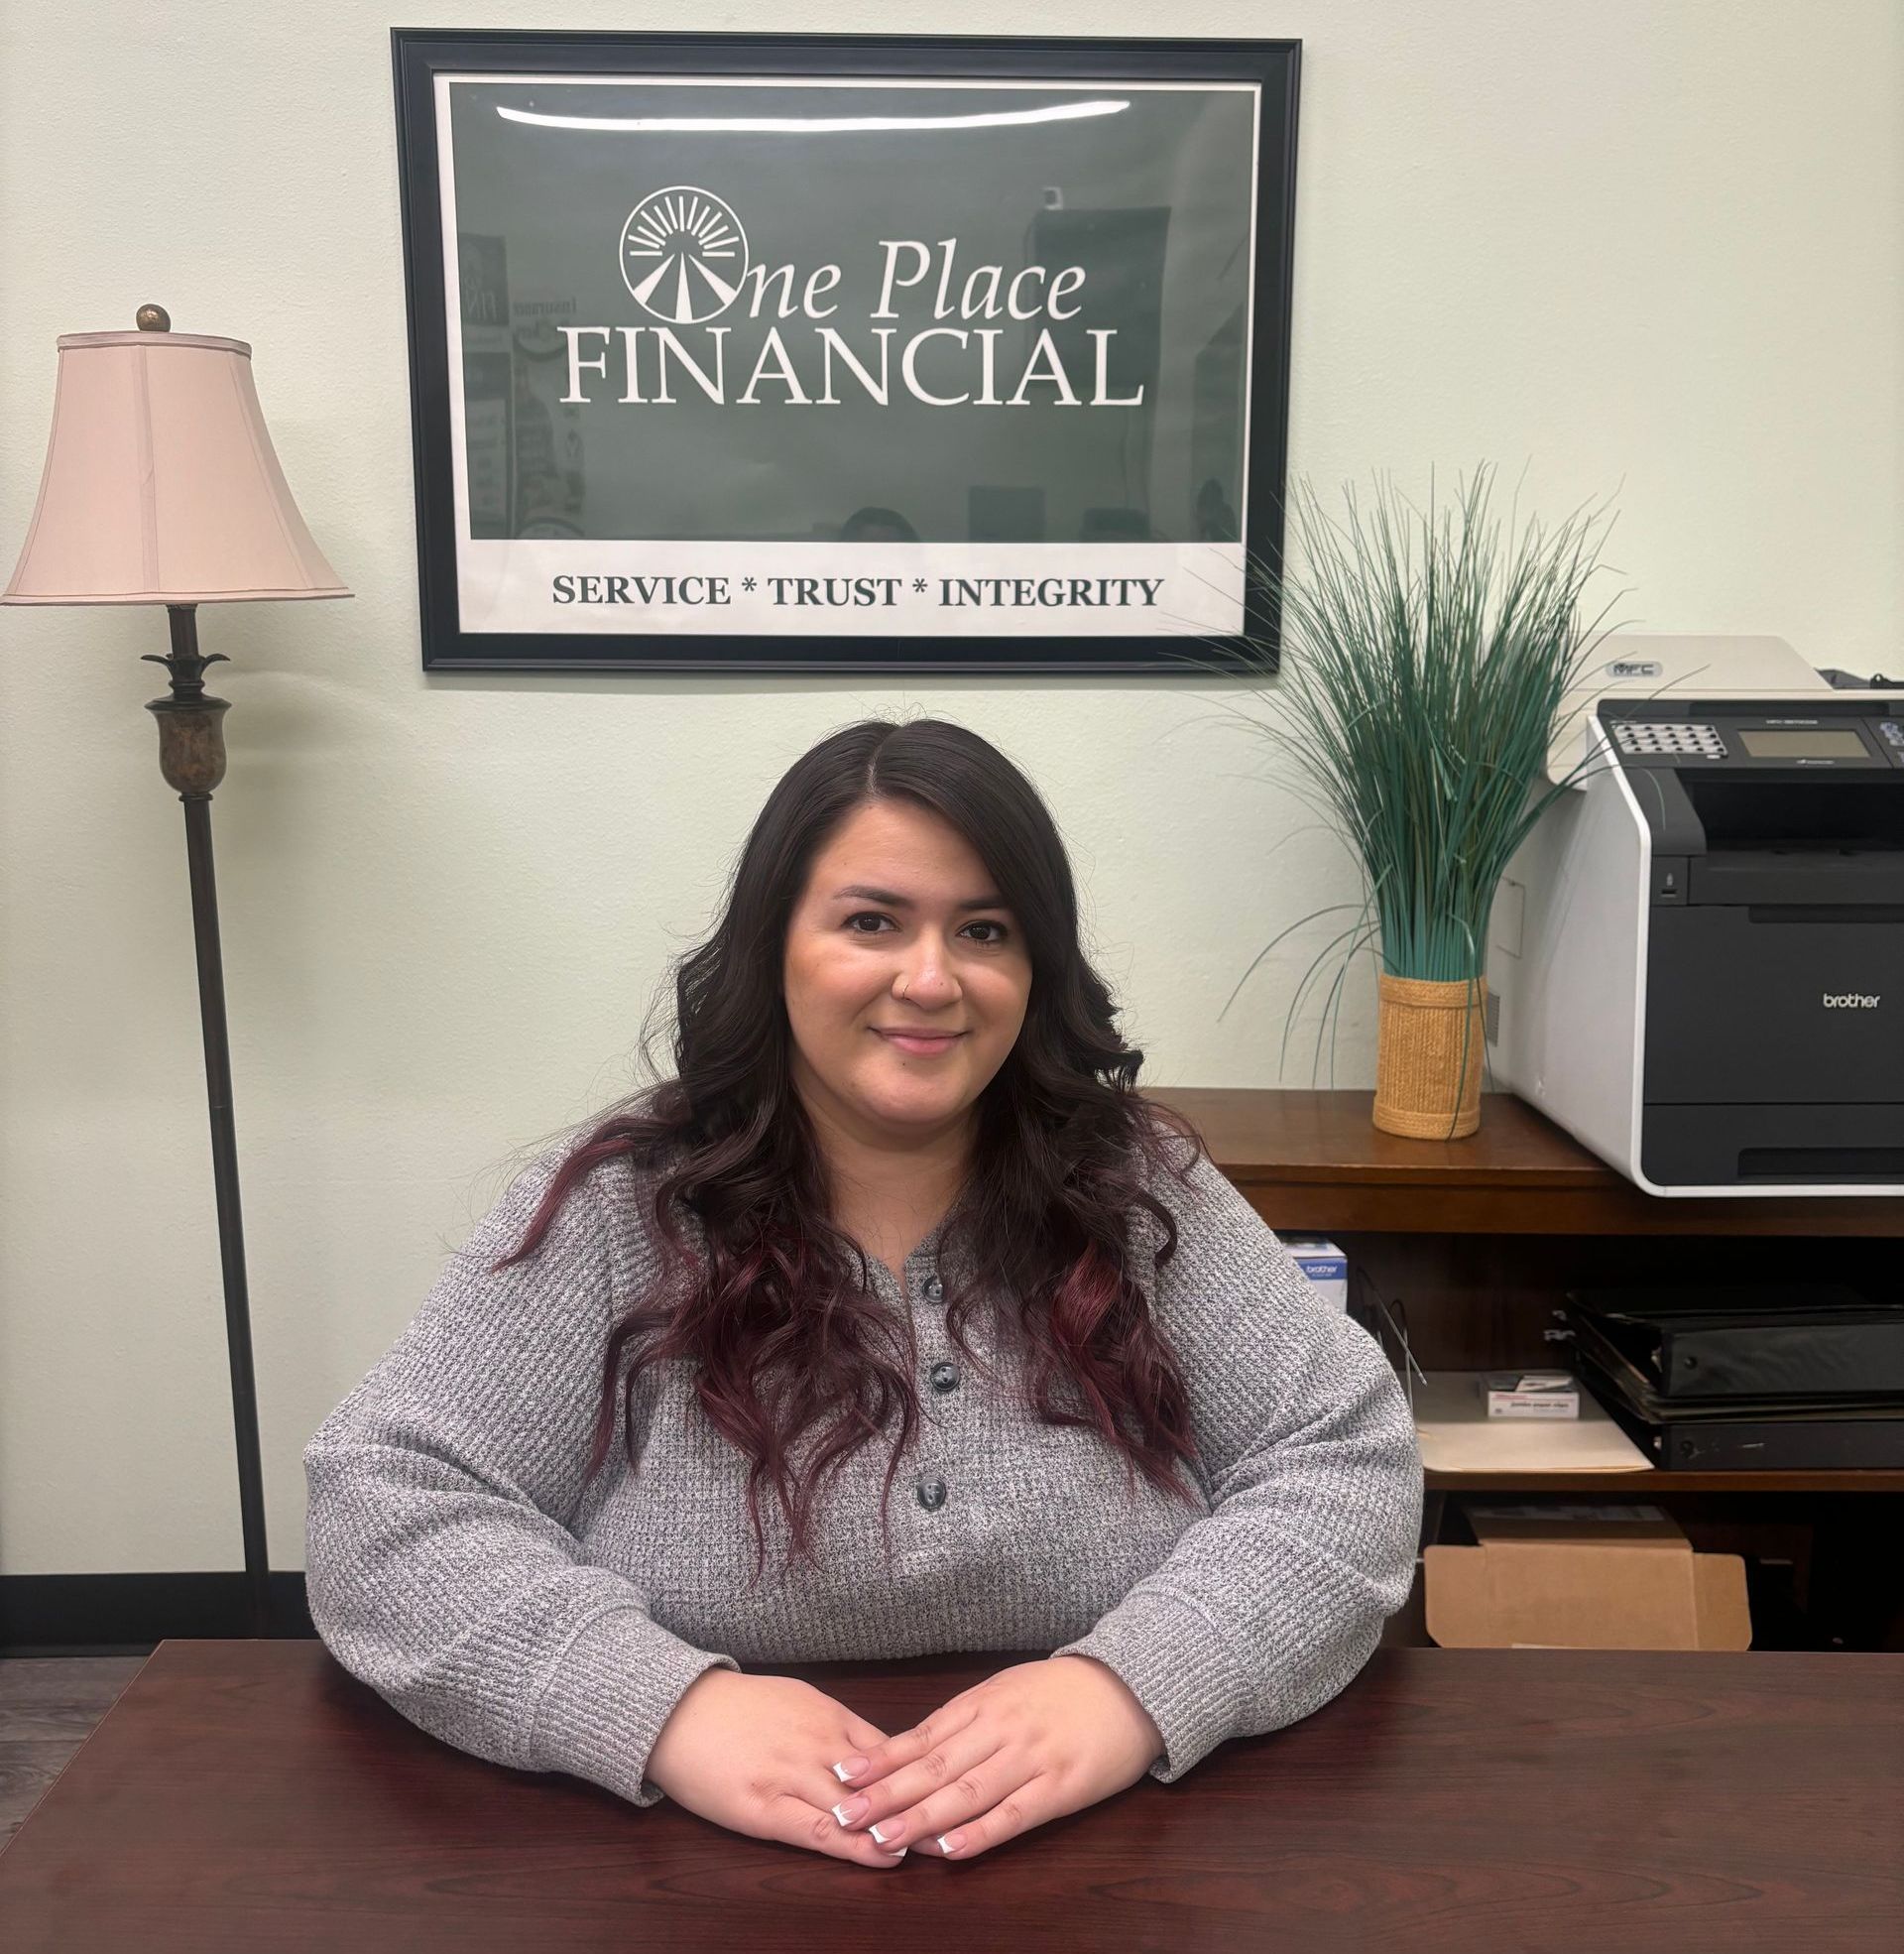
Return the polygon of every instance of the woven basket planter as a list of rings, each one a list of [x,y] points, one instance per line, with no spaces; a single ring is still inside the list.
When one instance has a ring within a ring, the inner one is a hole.
[[[1479,1128],[1487,980],[1446,982],[1399,978],[1383,972],[1378,975],[1377,1080],[1372,1117],[1376,1129],[1408,1139],[1442,1140],[1470,1135]]]

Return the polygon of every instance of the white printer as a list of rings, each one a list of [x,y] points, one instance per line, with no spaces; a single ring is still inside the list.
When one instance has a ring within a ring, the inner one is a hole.
[[[1572,778],[1508,867],[1493,907],[1488,963],[1488,1057],[1494,1084],[1510,1087],[1652,1194],[1904,1194],[1904,689],[1837,690],[1781,640],[1618,636],[1603,641],[1591,680],[1567,700],[1549,761],[1551,780]]]

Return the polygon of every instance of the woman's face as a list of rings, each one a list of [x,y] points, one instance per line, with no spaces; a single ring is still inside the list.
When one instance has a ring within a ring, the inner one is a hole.
[[[1023,1023],[1030,987],[1030,960],[1015,916],[998,901],[985,865],[953,827],[911,802],[882,800],[848,815],[818,858],[788,924],[783,971],[784,998],[793,1041],[792,1078],[808,1101],[861,1138],[921,1143],[964,1120],[1011,1050]],[[908,1046],[890,1036],[903,1031],[944,1036],[930,1044]]]

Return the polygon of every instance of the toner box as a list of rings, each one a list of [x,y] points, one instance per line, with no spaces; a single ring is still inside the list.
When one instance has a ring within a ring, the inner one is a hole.
[[[1317,1238],[1283,1238],[1283,1245],[1326,1303],[1346,1312],[1348,1303],[1348,1259],[1344,1251],[1332,1242]]]

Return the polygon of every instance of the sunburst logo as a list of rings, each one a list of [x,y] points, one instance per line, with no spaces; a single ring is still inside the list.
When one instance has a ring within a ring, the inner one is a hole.
[[[625,222],[620,245],[622,277],[635,300],[654,316],[678,324],[699,323],[716,317],[734,302],[747,269],[748,249],[744,228],[727,202],[700,187],[677,185],[653,192],[635,207]]]

